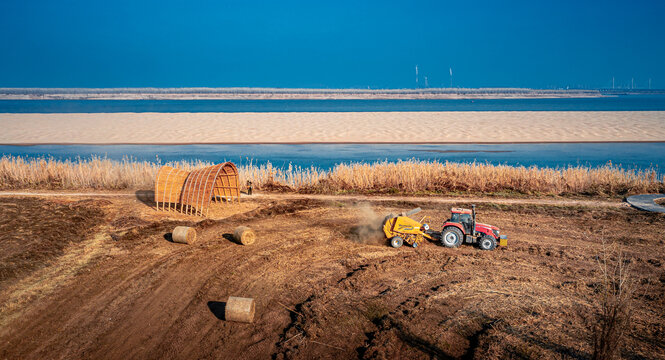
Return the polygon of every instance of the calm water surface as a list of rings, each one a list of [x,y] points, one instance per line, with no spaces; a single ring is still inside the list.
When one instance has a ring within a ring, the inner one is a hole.
[[[104,113],[127,112],[297,112],[366,112],[389,111],[665,111],[665,95],[631,95],[625,96],[590,98],[528,99],[474,99],[418,100],[0,100],[0,113]]]

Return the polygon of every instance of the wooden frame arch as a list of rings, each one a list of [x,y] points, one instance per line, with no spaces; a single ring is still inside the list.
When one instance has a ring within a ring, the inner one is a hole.
[[[157,210],[174,210],[182,213],[200,215],[208,214],[211,201],[224,200],[231,202],[235,200],[239,203],[240,193],[240,187],[237,167],[230,161],[189,172],[168,166],[164,166],[159,169],[155,183],[155,201]]]

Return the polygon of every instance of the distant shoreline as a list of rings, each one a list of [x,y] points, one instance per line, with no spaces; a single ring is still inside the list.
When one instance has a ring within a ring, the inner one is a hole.
[[[623,91],[613,93],[599,90],[532,89],[524,88],[434,88],[412,89],[291,89],[269,88],[0,88],[0,100],[301,100],[332,100],[375,99],[379,100],[402,99],[513,99],[536,98],[590,98],[608,96],[624,93]]]

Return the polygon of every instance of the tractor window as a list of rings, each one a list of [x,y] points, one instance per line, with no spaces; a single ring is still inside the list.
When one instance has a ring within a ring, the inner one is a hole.
[[[450,220],[452,222],[460,223],[465,222],[471,222],[471,215],[469,214],[467,214],[453,213]]]

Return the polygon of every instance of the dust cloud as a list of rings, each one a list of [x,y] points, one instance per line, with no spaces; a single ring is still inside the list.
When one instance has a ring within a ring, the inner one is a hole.
[[[350,239],[355,242],[363,244],[376,245],[382,245],[386,243],[385,235],[382,230],[383,222],[386,216],[377,214],[368,203],[361,203],[352,208],[357,214],[359,220],[357,225],[350,228]]]

